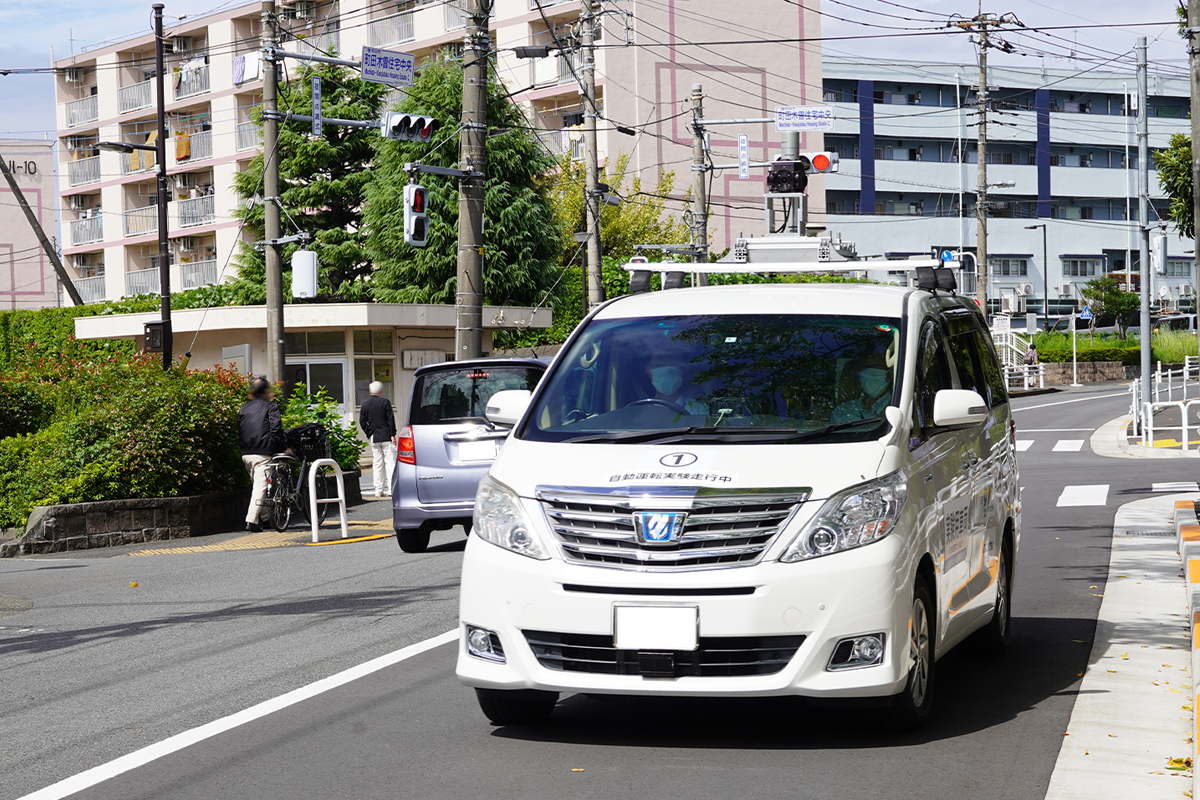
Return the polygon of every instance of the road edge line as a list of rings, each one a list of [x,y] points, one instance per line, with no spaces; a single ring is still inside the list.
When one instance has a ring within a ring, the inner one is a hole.
[[[1175,505],[1174,518],[1175,529],[1189,604],[1189,626],[1191,633],[1191,661],[1193,681],[1193,696],[1195,696],[1195,678],[1200,662],[1198,651],[1200,645],[1200,578],[1200,543],[1200,520],[1197,516],[1195,503],[1191,501],[1177,501]],[[1200,789],[1200,716],[1193,710],[1192,740],[1193,782],[1192,796],[1196,797]]]
[[[175,735],[60,781],[22,797],[17,800],[59,800],[84,790],[131,770],[230,730],[286,708],[458,639],[459,633],[457,628],[373,659],[234,713]]]

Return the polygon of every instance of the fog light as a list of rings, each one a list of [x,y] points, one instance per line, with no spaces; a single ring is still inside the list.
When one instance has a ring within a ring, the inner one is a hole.
[[[495,662],[502,663],[506,661],[503,649],[497,634],[491,630],[467,625],[467,650],[470,655],[483,659]]]
[[[881,664],[884,659],[884,650],[885,634],[880,633],[840,640],[835,648],[827,669],[832,671],[865,667]]]

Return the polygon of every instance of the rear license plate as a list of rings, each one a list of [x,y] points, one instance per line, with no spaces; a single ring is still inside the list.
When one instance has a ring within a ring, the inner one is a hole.
[[[693,651],[698,648],[698,606],[646,606],[616,605],[614,609],[614,636],[616,650]]]
[[[493,440],[483,440],[479,441],[464,441],[458,443],[458,460],[463,461],[471,461],[494,460],[497,453],[497,443]]]

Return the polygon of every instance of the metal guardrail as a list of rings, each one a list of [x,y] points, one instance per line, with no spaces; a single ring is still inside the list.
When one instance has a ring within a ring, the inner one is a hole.
[[[147,206],[125,211],[123,215],[123,232],[126,237],[158,232],[158,223],[157,206]]]
[[[1013,367],[1008,366],[1002,367],[1007,390],[1014,391],[1014,382],[1019,381],[1023,384],[1023,391],[1030,391],[1032,382],[1036,384],[1036,388],[1045,389],[1045,365],[1040,363],[1035,365],[1024,365]]]
[[[340,31],[331,31],[323,33],[311,35],[296,39],[295,46],[295,52],[304,55],[329,55],[341,52],[340,43]]]
[[[105,301],[105,275],[77,279],[73,282],[76,288],[85,304],[100,302]]]
[[[235,130],[236,148],[239,152],[260,147],[262,143],[262,132],[260,127],[252,121],[246,122],[238,123]]]
[[[368,27],[370,47],[378,47],[416,40],[413,14],[412,10],[380,18],[371,22]]]
[[[67,127],[74,127],[98,121],[98,95],[91,95],[86,97],[66,102]]]
[[[1148,376],[1134,380],[1130,385],[1131,401],[1130,413],[1135,424],[1135,431],[1141,432],[1144,441],[1148,431],[1153,442],[1153,409],[1173,406],[1178,403],[1189,403],[1188,397],[1194,383],[1197,398],[1190,403],[1200,402],[1200,356],[1186,356],[1183,368],[1163,370],[1161,361],[1157,362],[1155,371]],[[1174,398],[1178,391],[1180,399]]]
[[[180,81],[174,90],[174,96],[177,100],[202,94],[210,90],[210,68],[207,64],[187,72],[181,73]]]
[[[445,9],[445,28],[447,31],[460,30],[465,28],[465,0],[446,0]]]
[[[156,151],[135,151],[134,152],[121,154],[122,175],[147,172],[155,168],[156,164]]]
[[[153,79],[122,87],[118,91],[118,109],[121,114],[150,107],[153,103]]]
[[[88,218],[70,221],[70,230],[72,247],[103,240],[103,225],[101,216],[94,216]]]
[[[147,294],[158,294],[160,290],[159,268],[146,269],[127,272],[125,274],[127,296]]]
[[[180,263],[182,289],[193,289],[217,283],[218,275],[217,263],[215,259],[194,262]]]
[[[101,179],[100,162],[99,155],[68,161],[68,176],[69,184],[73,187],[97,182]]]
[[[312,538],[313,543],[319,542],[319,534],[320,518],[318,504],[338,503],[340,518],[341,539],[349,538],[347,523],[345,493],[343,474],[337,462],[330,458],[321,458],[311,463],[309,471],[309,484],[308,488]],[[321,468],[332,467],[337,485],[338,495],[334,498],[317,498],[317,482],[321,477]]]
[[[215,195],[206,195],[201,197],[182,200],[177,202],[178,223],[180,227],[189,227],[215,221]]]
[[[176,155],[175,162],[193,162],[201,160],[211,159],[213,155],[213,148],[212,131],[201,131],[187,135],[188,147],[188,153],[182,160]],[[178,144],[174,151],[178,153]]]

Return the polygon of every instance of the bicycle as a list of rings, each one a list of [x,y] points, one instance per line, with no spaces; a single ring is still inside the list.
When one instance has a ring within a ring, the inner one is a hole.
[[[281,533],[288,528],[294,510],[300,510],[309,526],[313,521],[309,492],[310,461],[329,456],[328,439],[322,426],[312,423],[285,431],[293,452],[273,455],[267,466],[267,491],[263,504],[267,507],[270,524]],[[316,483],[316,495],[318,500],[331,497],[327,476],[322,476]],[[329,512],[330,504],[318,503],[316,512],[318,525],[323,524]]]

